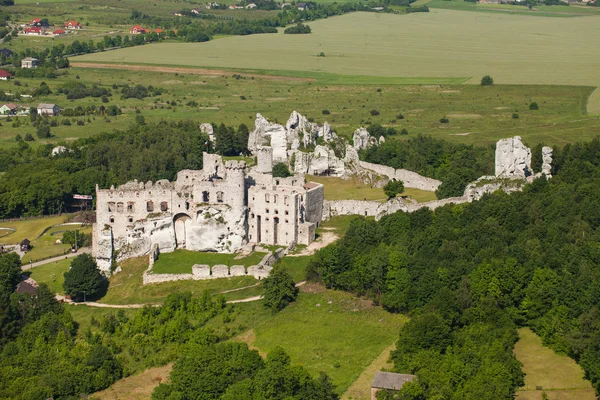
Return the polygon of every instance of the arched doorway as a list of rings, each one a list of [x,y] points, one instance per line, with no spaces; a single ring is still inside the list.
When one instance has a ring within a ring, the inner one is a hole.
[[[174,216],[174,225],[176,245],[177,248],[184,249],[186,248],[187,237],[187,233],[191,223],[191,218],[188,214],[181,213]]]

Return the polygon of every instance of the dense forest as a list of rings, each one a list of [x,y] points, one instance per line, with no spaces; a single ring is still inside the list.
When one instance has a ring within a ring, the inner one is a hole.
[[[529,325],[548,346],[573,358],[581,364],[596,390],[600,393],[600,323],[598,307],[600,300],[600,138],[587,143],[568,145],[555,153],[552,180],[537,179],[521,192],[508,195],[500,192],[469,204],[442,207],[434,211],[423,209],[411,214],[398,213],[384,217],[378,222],[362,218],[354,220],[344,238],[317,253],[308,267],[308,278],[331,287],[367,296],[391,311],[411,313],[413,318],[402,330],[393,358],[397,372],[415,373],[420,379],[404,388],[404,399],[449,398],[512,399],[515,389],[522,381],[522,372],[512,353],[517,326]]]
[[[164,179],[173,180],[179,170],[186,169],[202,169],[202,151],[215,151],[223,155],[239,155],[247,152],[248,128],[243,124],[236,129],[222,124],[214,127],[216,142],[213,148],[206,135],[199,132],[197,123],[190,121],[169,122],[163,121],[156,124],[131,125],[127,130],[102,134],[91,138],[65,143],[66,151],[54,156],[50,155],[54,145],[33,147],[24,140],[17,141],[17,146],[9,149],[0,149],[0,171],[7,171],[0,178],[0,218],[62,213],[71,202],[73,194],[94,194],[96,184],[103,188],[124,183],[134,179],[141,181]]]
[[[453,197],[462,195],[467,184],[474,181],[482,175],[493,175],[494,169],[494,147],[471,146],[460,144],[456,144],[427,136],[420,135],[407,141],[389,140],[376,146],[369,147],[361,152],[360,158],[365,161],[389,166],[397,169],[402,168],[417,172],[423,175],[443,181],[436,193],[439,198]]]

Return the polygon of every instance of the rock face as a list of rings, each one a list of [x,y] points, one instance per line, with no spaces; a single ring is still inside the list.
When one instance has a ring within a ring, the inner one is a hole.
[[[544,146],[542,149],[542,156],[543,160],[542,169],[542,174],[545,174],[547,178],[548,178],[552,177],[551,170],[551,164],[553,159],[552,157],[553,149],[550,147]]]
[[[54,147],[51,152],[51,156],[54,157],[67,151],[67,148],[64,146],[56,146],[58,147]]]
[[[356,150],[360,150],[365,149],[369,146],[369,142],[370,136],[369,132],[363,127],[361,127],[356,130],[353,135],[353,145]]]
[[[500,178],[493,176],[482,176],[475,181],[467,185],[463,196],[469,201],[478,200],[482,198],[486,194],[491,194],[498,190],[501,190],[508,194],[522,190],[527,181],[526,179],[504,178]]]
[[[209,139],[212,143],[215,143],[216,139],[213,128],[212,124],[208,123],[201,123],[199,127],[202,134],[203,133],[204,133],[208,135]]]
[[[279,124],[270,123],[266,118],[257,113],[254,130],[249,134],[248,147],[249,151],[254,154],[259,147],[264,146],[270,146],[273,150],[273,162],[287,162],[287,150],[298,150],[302,148],[308,147],[316,144],[318,138],[322,138],[325,143],[335,140],[338,136],[331,130],[331,126],[327,122],[321,127],[315,123],[311,122],[306,118],[294,110],[286,123],[285,127]]]
[[[346,177],[354,173],[358,167],[359,163],[358,155],[355,149],[347,144],[344,158],[339,158],[332,149],[326,146],[318,145],[312,153],[308,153],[297,150],[289,152],[290,164],[291,170],[299,174],[322,175],[341,177]]]
[[[495,157],[495,176],[509,178],[526,178],[532,175],[531,164],[531,150],[523,144],[520,136],[516,136],[512,138],[502,139],[497,142]]]

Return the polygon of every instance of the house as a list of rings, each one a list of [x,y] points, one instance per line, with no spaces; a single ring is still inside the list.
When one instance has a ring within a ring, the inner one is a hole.
[[[60,109],[57,105],[53,104],[50,104],[40,103],[37,108],[37,111],[38,115],[44,115],[53,116],[58,115],[59,111],[60,113]]]
[[[147,30],[139,25],[134,25],[130,30],[130,34],[144,34],[148,31]]]
[[[54,36],[59,36],[66,35],[67,33],[66,31],[59,29],[56,30],[52,32]]]
[[[249,9],[253,9],[257,7],[258,6],[254,3],[251,3],[245,6],[247,7],[244,8]]]
[[[308,4],[306,3],[297,3],[297,6],[298,10],[303,11],[308,10],[309,8]]]
[[[37,288],[33,283],[31,279],[28,279],[17,284],[16,291],[17,293],[22,294],[36,295],[37,293]]]
[[[8,103],[1,106],[0,107],[0,114],[3,115],[15,115],[17,111],[17,107],[16,105],[11,103]]]
[[[22,242],[21,240],[20,247],[21,251],[25,251],[24,252],[31,250],[31,243],[26,237]]]
[[[9,71],[4,70],[0,70],[0,80],[7,80],[13,75],[8,72]]]
[[[165,33],[166,32],[162,29],[158,28],[153,31],[153,32],[158,34],[160,35]]]
[[[379,371],[376,372],[372,382],[371,389],[371,400],[377,400],[377,392],[383,390],[400,391],[405,383],[413,381],[416,377],[415,375],[392,373]]]
[[[5,48],[1,48],[0,51],[0,56],[4,56],[5,58],[9,58],[13,56],[13,52],[9,49]]]
[[[42,19],[40,18],[35,18],[31,20],[30,23],[31,26],[42,26]]]
[[[45,33],[45,29],[41,28],[43,27],[36,26],[35,27],[31,27],[27,28],[24,29],[24,33],[28,35],[42,35]]]
[[[230,5],[228,8],[233,10],[241,8],[243,8],[243,7],[235,5]]]
[[[73,20],[70,20],[64,23],[66,24],[64,25],[65,29],[82,29],[82,27],[81,23],[78,22]]]
[[[21,60],[21,68],[35,68],[39,66],[39,60],[35,58],[29,57],[28,57]]]

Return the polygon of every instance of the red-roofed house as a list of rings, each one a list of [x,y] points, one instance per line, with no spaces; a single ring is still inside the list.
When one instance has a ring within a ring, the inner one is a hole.
[[[78,22],[73,20],[70,20],[66,22],[64,26],[67,29],[80,29],[82,28],[81,23]]]
[[[153,32],[159,34],[159,35],[166,32],[162,29],[158,28],[153,31]]]
[[[12,76],[8,71],[4,70],[0,70],[0,80],[7,80]]]
[[[33,27],[25,28],[24,33],[30,35],[42,35],[46,32],[45,31],[42,27],[36,26]]]
[[[53,30],[53,35],[56,36],[58,36],[65,35],[67,32],[63,30],[59,29],[54,31]]]
[[[134,25],[130,30],[130,34],[144,34],[148,31],[147,30],[139,25]]]
[[[42,19],[40,18],[35,18],[31,20],[30,23],[31,26],[41,26]]]

